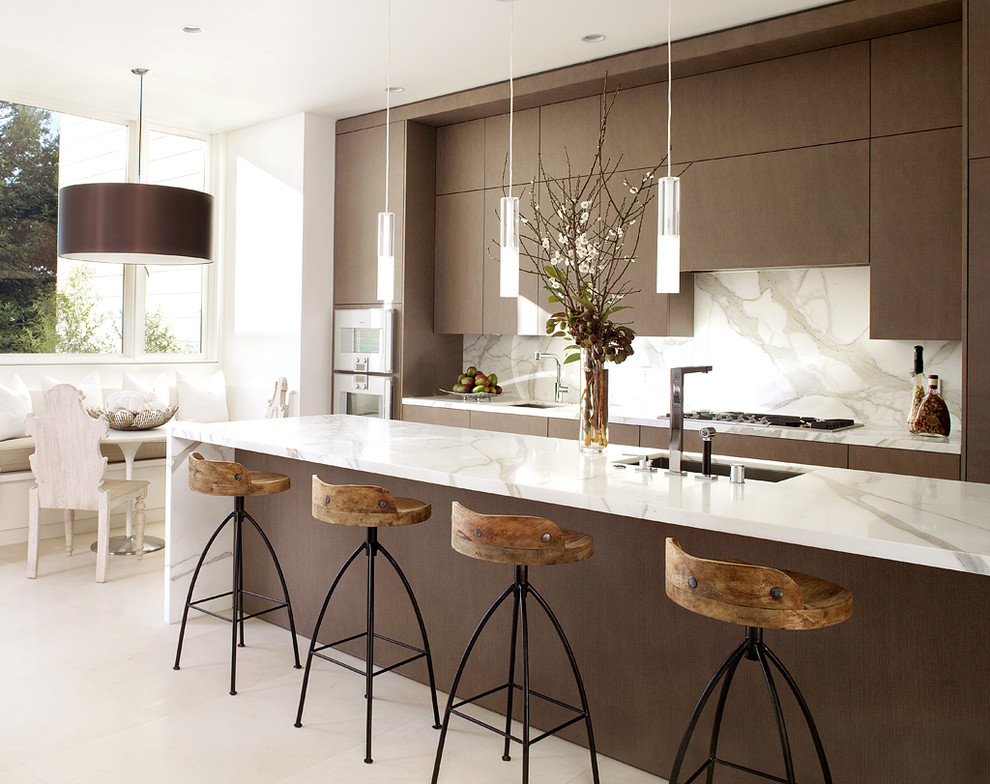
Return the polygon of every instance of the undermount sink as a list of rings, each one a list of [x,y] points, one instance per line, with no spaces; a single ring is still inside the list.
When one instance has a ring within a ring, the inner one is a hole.
[[[801,472],[757,466],[745,465],[745,479],[775,483],[801,475]],[[700,461],[689,459],[681,459],[681,470],[691,474],[702,474],[702,465]],[[667,456],[655,456],[649,456],[650,463],[649,467],[654,469],[665,470],[669,467],[669,460]],[[614,462],[613,465],[618,468],[632,468],[638,466],[642,457],[630,457]],[[727,464],[712,463],[712,475],[729,477],[731,466]]]

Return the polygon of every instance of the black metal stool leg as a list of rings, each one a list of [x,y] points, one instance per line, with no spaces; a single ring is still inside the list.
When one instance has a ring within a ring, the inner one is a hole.
[[[585,719],[594,784],[599,784],[599,773],[595,741],[586,692],[577,664],[574,654],[561,625],[549,605],[538,591],[527,583],[527,591],[532,594],[547,615],[554,627],[568,657],[576,684],[580,695],[582,711]]]
[[[365,763],[370,765],[373,761],[371,754],[373,709],[375,616],[374,608],[375,572],[375,561],[377,554],[377,529],[370,526],[367,530],[367,604],[365,681],[366,685],[366,752]]]
[[[522,784],[529,784],[530,749],[531,743],[531,707],[530,703],[531,695],[529,648],[529,624],[527,603],[528,597],[528,580],[527,567],[521,567],[522,572],[520,581],[520,567],[517,566],[517,590],[520,595],[520,611],[522,631],[523,709],[522,747],[523,754],[522,765]],[[510,682],[510,691],[515,689]]]
[[[379,545],[379,550],[392,566],[402,583],[410,600],[419,625],[427,664],[433,711],[434,715],[434,729],[440,729],[440,720],[432,656],[424,621],[417,601],[410,585],[404,573],[396,561],[383,545]]]
[[[801,692],[792,676],[772,650],[765,646],[764,651],[769,661],[773,663],[784,678],[800,707],[813,740],[819,759],[825,784],[832,784],[832,778],[821,739],[809,708]]]
[[[728,694],[734,676],[742,657],[739,657],[733,662],[725,673],[716,708],[712,729],[709,754],[709,760],[707,766],[707,784],[713,784],[715,766],[720,730]]]
[[[760,665],[771,700],[777,725],[785,767],[785,772],[787,784],[795,784],[793,762],[785,723],[779,698],[768,662],[764,652],[764,647],[762,640],[756,644],[756,651]]]
[[[499,607],[514,591],[514,585],[510,585],[488,610],[476,628],[460,661],[453,680],[446,705],[441,727],[431,784],[437,784],[444,746],[457,689],[467,662],[473,649],[485,627]]]
[[[677,752],[668,784],[678,784],[680,771],[687,749],[703,710],[716,687],[730,667],[735,667],[747,649],[748,641],[743,640],[722,663],[709,681],[690,718],[688,725]],[[711,764],[709,760],[686,781],[691,782],[707,767]]]
[[[239,628],[240,628],[243,645],[243,615],[242,603],[243,599],[241,547],[243,506],[242,499],[238,498],[241,503],[236,505],[236,511],[234,529],[232,587],[233,585],[232,606],[232,626],[231,649],[230,678],[230,695],[236,695],[236,652]]]
[[[237,512],[231,512],[214,531],[207,543],[198,561],[193,573],[188,590],[183,612],[177,646],[176,655],[173,667],[174,670],[179,670],[181,654],[188,616],[197,579],[211,547],[223,529],[235,516]]]
[[[332,597],[344,574],[360,553],[366,550],[367,545],[363,542],[351,554],[338,571],[328,591],[317,619],[310,641],[305,667],[296,720],[294,726],[298,728],[302,726],[302,718],[308,684],[314,652],[318,643],[317,638]]]
[[[279,579],[287,612],[294,657],[294,668],[299,669],[301,668],[298,646],[297,635],[291,603],[283,571],[272,544],[262,528],[248,512],[244,511],[244,517],[249,521],[260,536],[268,551]]]
[[[513,711],[513,701],[515,689],[515,676],[516,654],[518,639],[519,620],[521,609],[521,583],[519,577],[519,571],[525,567],[516,566],[516,580],[513,586],[513,599],[512,622],[510,640],[510,649],[506,713],[504,749],[503,750],[502,761],[511,761],[510,747],[511,741],[511,727]]]

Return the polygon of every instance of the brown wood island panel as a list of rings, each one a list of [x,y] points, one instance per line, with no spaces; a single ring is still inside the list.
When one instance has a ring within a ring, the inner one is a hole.
[[[716,666],[742,638],[742,628],[691,614],[667,599],[664,590],[664,539],[672,535],[692,553],[709,558],[733,558],[817,575],[848,588],[854,596],[854,615],[842,625],[812,632],[767,632],[766,640],[799,682],[822,734],[835,782],[979,782],[990,767],[990,715],[985,708],[990,682],[985,653],[990,642],[990,617],[973,609],[990,605],[990,579],[983,576],[904,564],[467,491],[238,451],[237,458],[256,469],[289,473],[293,490],[275,497],[252,499],[252,513],[273,523],[266,527],[285,571],[300,633],[308,636],[330,580],[342,561],[363,539],[363,531],[316,522],[310,515],[309,479],[314,472],[330,483],[379,484],[394,494],[432,503],[433,517],[419,526],[386,532],[380,539],[403,567],[421,605],[434,656],[438,688],[448,688],[462,651],[479,617],[512,579],[511,567],[478,562],[455,553],[450,546],[450,506],[454,499],[481,513],[543,516],[594,537],[594,556],[583,562],[531,570],[531,582],[547,597],[567,632],[586,683],[599,751],[666,778],[685,724],[698,696]],[[754,767],[776,769],[780,763],[769,705],[757,671],[746,661],[740,667],[727,708],[722,738],[724,756]],[[568,699],[572,697],[569,670],[549,627],[533,621],[533,687]],[[464,697],[494,685],[487,677],[505,668],[504,627],[482,640],[463,682]],[[341,584],[342,600],[324,627],[325,641],[364,628],[364,584],[358,576]],[[398,639],[418,639],[415,621],[402,601],[382,601],[377,605],[376,628]],[[794,705],[785,701],[799,781],[816,781],[814,754]],[[251,589],[274,591],[277,577],[251,533],[245,534],[246,571],[261,581]],[[311,686],[307,704],[315,708],[334,699]],[[534,701],[534,725],[546,727],[550,720],[540,701]],[[382,580],[378,598],[398,595],[401,585]],[[381,645],[379,665],[392,664],[399,656]],[[425,666],[406,668],[405,674],[426,681]],[[453,730],[447,744],[472,743]],[[693,770],[700,762],[696,749],[684,766]],[[723,770],[726,783],[750,781]],[[582,732],[575,729],[568,738],[582,744]],[[361,658],[361,643],[347,651]]]

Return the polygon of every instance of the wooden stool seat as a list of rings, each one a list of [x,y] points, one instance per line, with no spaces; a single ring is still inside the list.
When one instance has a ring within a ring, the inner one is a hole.
[[[482,561],[530,566],[572,563],[589,558],[593,553],[593,537],[587,534],[562,528],[545,518],[527,516],[479,514],[454,501],[452,508],[451,547],[459,553]]]
[[[698,614],[735,624],[766,629],[804,630],[825,628],[842,622],[850,617],[852,610],[852,594],[846,589],[829,581],[802,573],[759,566],[737,561],[703,559],[686,554],[675,539],[666,539],[666,593],[675,603]]]
[[[713,784],[715,769],[723,766],[787,784],[796,784],[795,767],[781,703],[772,672],[775,668],[797,703],[811,737],[825,784],[831,784],[832,780],[822,741],[808,705],[795,680],[781,661],[763,641],[763,629],[805,630],[825,628],[845,621],[852,613],[852,594],[842,586],[806,574],[754,565],[739,561],[703,559],[686,554],[674,538],[666,538],[665,591],[671,600],[694,613],[746,627],[744,639],[726,658],[709,681],[691,716],[677,752],[669,779],[670,784],[692,783],[707,771],[707,784]],[[756,662],[761,670],[775,718],[784,765],[784,778],[718,757],[718,747],[725,704],[738,666],[743,659]],[[721,682],[710,737],[707,758],[693,774],[681,779],[681,770],[701,714]]]
[[[315,518],[328,523],[348,526],[369,527],[392,527],[418,524],[431,517],[431,505],[411,498],[395,497],[386,489],[369,485],[330,485],[314,474],[312,484],[312,513]]]
[[[262,471],[250,471],[237,462],[206,460],[201,453],[195,452],[189,457],[189,486],[191,490],[208,495],[239,497],[267,495],[280,493],[290,489],[290,478],[284,474]]]

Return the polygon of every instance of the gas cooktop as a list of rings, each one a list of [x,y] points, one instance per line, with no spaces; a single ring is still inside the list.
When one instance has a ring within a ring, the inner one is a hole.
[[[685,420],[720,422],[758,427],[799,427],[835,431],[858,427],[858,423],[851,419],[837,418],[822,419],[814,417],[805,417],[787,414],[767,414],[736,412],[715,412],[702,410],[684,414]]]

